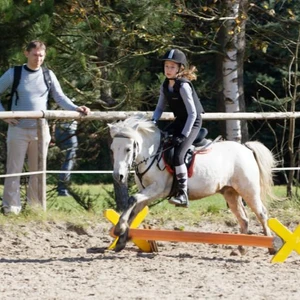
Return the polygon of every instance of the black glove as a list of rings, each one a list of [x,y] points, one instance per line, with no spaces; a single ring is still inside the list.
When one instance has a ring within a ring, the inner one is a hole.
[[[185,141],[186,137],[184,135],[180,134],[179,136],[174,136],[172,140],[172,144],[175,146],[179,146],[181,143]]]

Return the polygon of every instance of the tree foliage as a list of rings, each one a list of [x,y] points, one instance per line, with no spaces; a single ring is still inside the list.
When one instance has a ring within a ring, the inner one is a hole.
[[[224,54],[219,38],[219,32],[227,18],[222,1],[216,0],[197,1],[141,0],[107,1],[93,0],[26,0],[0,0],[0,27],[2,34],[0,46],[0,69],[2,73],[10,66],[25,62],[22,50],[25,44],[31,39],[43,39],[48,45],[46,63],[57,75],[67,95],[76,99],[76,103],[87,105],[96,110],[152,110],[156,103],[162,76],[162,64],[159,59],[168,48],[177,47],[186,53],[190,62],[197,67],[199,76],[195,86],[206,111],[217,111],[217,97],[220,90],[220,79],[217,74],[218,58]],[[292,101],[290,89],[295,88],[289,79],[297,70],[291,68],[291,64],[295,64],[295,54],[299,29],[299,18],[300,8],[296,1],[254,1],[250,2],[247,9],[246,36],[244,67],[245,111],[275,111],[290,110]],[[105,122],[94,121],[79,127],[80,149],[77,169],[111,169],[108,150],[109,138]],[[248,121],[250,139],[259,139],[269,147],[281,153],[283,157],[287,155],[287,146],[285,142],[289,134],[288,121],[277,120],[269,122]],[[215,121],[206,125],[212,137],[219,133],[219,129]],[[51,150],[49,165],[59,169],[57,160],[51,158]],[[298,145],[299,126],[295,126],[295,145]],[[238,18],[234,20],[238,29],[240,22]],[[1,122],[1,133],[6,131]],[[295,109],[300,105],[296,98]],[[2,157],[0,162],[4,163],[6,157]],[[0,138],[5,140],[4,132]]]

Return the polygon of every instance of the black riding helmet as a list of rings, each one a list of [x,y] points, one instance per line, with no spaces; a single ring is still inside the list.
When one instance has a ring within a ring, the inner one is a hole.
[[[167,51],[164,56],[163,55],[162,61],[172,61],[179,64],[183,65],[186,69],[187,65],[187,60],[185,54],[181,51],[177,49],[172,49],[168,51]]]

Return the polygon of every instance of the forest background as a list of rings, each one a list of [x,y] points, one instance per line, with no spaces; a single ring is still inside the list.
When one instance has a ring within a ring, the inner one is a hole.
[[[0,0],[0,28],[1,32],[0,53],[0,75],[9,68],[26,62],[23,53],[24,46],[32,39],[41,39],[48,45],[45,65],[54,71],[62,85],[64,91],[70,98],[74,98],[76,104],[89,106],[92,110],[109,111],[153,111],[157,102],[159,87],[163,79],[161,56],[170,48],[179,48],[187,54],[188,60],[198,68],[198,78],[194,85],[206,112],[224,112],[227,100],[224,96],[224,81],[222,77],[223,60],[233,39],[237,36],[240,47],[238,51],[239,89],[238,110],[249,112],[275,112],[299,110],[299,84],[298,55],[300,27],[300,1],[261,1],[229,0],[225,1],[141,0],[104,1],[96,0],[60,1],[48,0]],[[250,120],[242,122],[242,140],[259,140],[274,152],[282,167],[299,166],[299,120]],[[96,120],[80,123],[78,131],[79,146],[76,170],[112,170],[112,164],[109,151],[110,139],[106,122]],[[111,174],[97,176],[83,173],[72,175],[73,182],[94,184],[112,182]],[[208,129],[208,137],[213,138],[221,134],[226,137],[226,121],[207,121],[202,125]],[[6,148],[5,144],[7,124],[0,121],[0,172],[5,174]],[[57,147],[50,147],[47,168],[51,170],[59,170],[62,158]],[[285,184],[292,178],[293,183],[298,183],[298,172],[281,172],[276,178],[276,183]],[[232,8],[238,4],[238,11],[232,14]],[[57,109],[53,100],[50,109]],[[239,37],[242,33],[243,39],[241,44]]]

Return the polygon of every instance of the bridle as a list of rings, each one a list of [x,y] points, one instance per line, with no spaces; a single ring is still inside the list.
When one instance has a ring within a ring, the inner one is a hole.
[[[162,171],[166,168],[161,168],[159,167],[159,163],[161,160],[164,151],[168,150],[174,146],[171,146],[164,149],[164,143],[165,141],[168,137],[167,133],[161,131],[159,143],[159,146],[155,154],[152,155],[144,159],[137,163],[136,162],[137,154],[139,150],[139,144],[135,141],[134,140],[133,147],[133,151],[132,162],[128,165],[128,169],[134,168],[135,173],[139,180],[143,188],[145,188],[142,181],[143,176],[148,172],[153,165],[156,160],[157,162],[157,166],[160,171]],[[152,160],[151,161],[147,168],[142,172],[139,171],[139,166],[144,163],[147,163],[150,158]],[[122,135],[117,135],[114,137],[123,138],[129,138],[128,136]]]
[[[137,155],[139,148],[138,150],[139,146],[138,144],[134,139],[133,148],[133,152],[132,159],[131,163],[128,164],[128,169],[130,170],[131,167],[134,167],[135,163],[134,163],[136,159]],[[115,138],[123,138],[130,139],[131,137],[126,135],[120,134],[118,134],[113,137]]]

